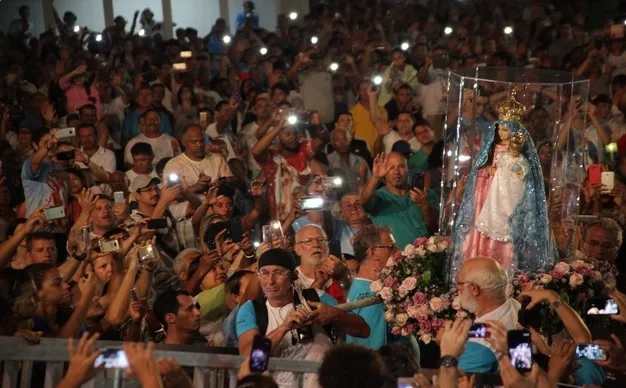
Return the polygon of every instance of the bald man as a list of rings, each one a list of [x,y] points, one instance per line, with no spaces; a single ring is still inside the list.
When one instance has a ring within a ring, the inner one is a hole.
[[[487,321],[498,321],[508,330],[515,330],[518,320],[518,312],[521,307],[520,303],[506,295],[506,290],[508,283],[508,276],[505,270],[493,259],[482,257],[477,257],[464,262],[457,276],[457,288],[459,292],[462,307],[476,315],[475,323],[483,323]],[[490,343],[483,339],[469,338],[466,348],[459,360],[459,368],[467,372],[482,373],[493,373],[498,371],[498,358],[495,350]]]
[[[298,273],[298,281],[303,289],[310,288],[315,288],[325,291],[340,303],[345,302],[345,296],[343,291],[336,280],[331,277],[335,273],[340,264],[340,259],[329,255],[328,239],[324,230],[319,226],[315,224],[310,224],[301,228],[296,235],[294,248],[300,259],[300,266],[296,268]]]
[[[429,203],[426,193],[419,188],[409,188],[408,169],[407,159],[401,154],[392,152],[388,154],[381,153],[375,158],[371,177],[361,193],[361,201],[364,205],[365,210],[372,215],[374,223],[390,227],[400,249],[413,242],[417,237],[426,237],[437,229],[437,212]],[[384,181],[384,187],[377,189],[381,180]]]

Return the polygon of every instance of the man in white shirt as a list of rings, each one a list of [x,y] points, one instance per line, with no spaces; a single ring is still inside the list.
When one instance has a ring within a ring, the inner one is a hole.
[[[137,142],[144,142],[150,144],[154,154],[153,165],[155,165],[162,159],[168,157],[174,157],[180,153],[180,149],[177,140],[171,136],[166,134],[161,131],[161,117],[158,111],[151,109],[147,109],[140,117],[140,122],[141,134],[130,140],[126,146],[124,159],[129,169],[132,165],[133,160],[130,150]]]
[[[428,122],[437,135],[437,139],[440,139],[443,128],[446,106],[447,74],[449,66],[449,55],[446,46],[438,46],[433,49],[431,56],[428,57],[425,64],[419,72],[418,77],[420,84],[418,91],[419,98],[422,108],[422,115]]]
[[[330,277],[335,272],[339,265],[339,258],[334,258],[329,255],[328,239],[324,230],[319,226],[315,224],[308,224],[298,231],[295,237],[295,244],[294,249],[296,253],[300,258],[300,265],[296,268],[298,272],[298,282],[303,289],[308,288],[322,289],[337,300],[346,300],[342,295],[333,295],[333,290],[329,289],[336,281]],[[340,290],[340,287],[334,287],[334,290]]]
[[[81,146],[80,149],[83,153],[87,155],[92,162],[99,166],[108,173],[113,173],[116,169],[116,161],[114,153],[110,150],[102,147],[98,145],[96,129],[94,125],[90,123],[83,123],[78,127],[77,132],[78,139]],[[85,166],[81,166],[81,168],[88,168]]]
[[[270,105],[269,95],[265,94],[261,94],[256,97],[252,107],[252,111],[257,119],[245,126],[240,136],[241,141],[245,144],[249,151],[251,149],[261,136],[262,137],[272,125]],[[248,152],[248,166],[255,174],[261,171],[261,167],[255,159],[251,152]]]
[[[130,150],[133,162],[130,170],[126,171],[125,175],[127,180],[127,184],[130,185],[138,175],[147,175],[154,178],[158,178],[158,175],[153,167],[154,154],[149,143],[139,142],[134,144]]]
[[[612,137],[613,141],[618,141],[620,137],[626,134],[626,121],[624,112],[626,112],[626,75],[617,75],[612,82],[612,90],[613,94],[612,98],[611,117],[609,120],[608,124],[612,132]]]
[[[412,115],[408,113],[399,113],[397,121],[397,130],[390,130],[386,133],[379,133],[379,134],[374,147],[375,155],[383,151],[388,154],[392,151],[393,146],[397,141],[404,140],[411,146],[411,151],[414,152],[418,151],[421,147],[421,145],[413,133],[413,128],[414,120]]]
[[[211,140],[221,139],[226,143],[228,154],[227,160],[236,158],[232,145],[232,139],[231,141],[232,132],[228,129],[232,120],[237,113],[239,105],[240,103],[231,98],[229,102],[223,101],[217,103],[215,111],[215,122],[211,123],[206,129],[206,133]]]

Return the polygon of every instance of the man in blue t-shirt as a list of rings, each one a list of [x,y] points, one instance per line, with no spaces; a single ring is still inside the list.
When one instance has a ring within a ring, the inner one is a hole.
[[[123,123],[121,136],[124,143],[141,133],[139,120],[141,115],[151,107],[153,103],[153,98],[151,86],[145,85],[139,88],[136,93],[136,106],[135,110],[129,112],[125,117]],[[159,112],[161,129],[161,133],[172,135],[173,132],[171,123],[168,117],[163,112]]]
[[[386,155],[380,153],[374,160],[372,176],[365,186],[361,194],[361,201],[364,205],[365,209],[372,217],[375,224],[389,226],[399,247],[403,248],[408,244],[412,244],[416,238],[429,236],[429,231],[433,231],[437,228],[438,216],[437,211],[431,207],[423,187],[419,188],[409,187],[408,182],[408,166],[405,156],[396,152],[392,152]],[[384,187],[377,190],[380,180],[384,180]]]
[[[359,264],[359,269],[356,277],[353,281],[348,294],[348,302],[350,302],[375,296],[376,292],[371,291],[370,287],[373,282],[378,280],[380,272],[385,266],[388,260],[398,249],[391,231],[388,227],[377,225],[366,225],[358,231],[354,237],[353,245],[355,256]],[[356,338],[348,335],[346,342],[361,345],[373,349],[377,349],[389,342],[388,327],[385,318],[384,304],[379,303],[351,311],[362,317],[370,328],[370,335],[365,338]]]

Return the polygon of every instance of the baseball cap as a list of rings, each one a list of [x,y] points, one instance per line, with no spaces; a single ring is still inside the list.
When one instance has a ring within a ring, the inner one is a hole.
[[[154,183],[159,184],[161,183],[161,179],[144,174],[140,174],[131,182],[130,187],[130,192],[134,193]]]

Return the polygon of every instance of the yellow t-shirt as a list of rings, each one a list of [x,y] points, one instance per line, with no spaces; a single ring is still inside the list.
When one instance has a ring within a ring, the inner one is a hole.
[[[377,136],[376,124],[371,121],[370,112],[362,104],[358,103],[349,111],[353,117],[355,133],[355,137],[366,142],[371,153],[372,152]],[[379,107],[378,117],[385,120],[387,116],[385,110]]]

